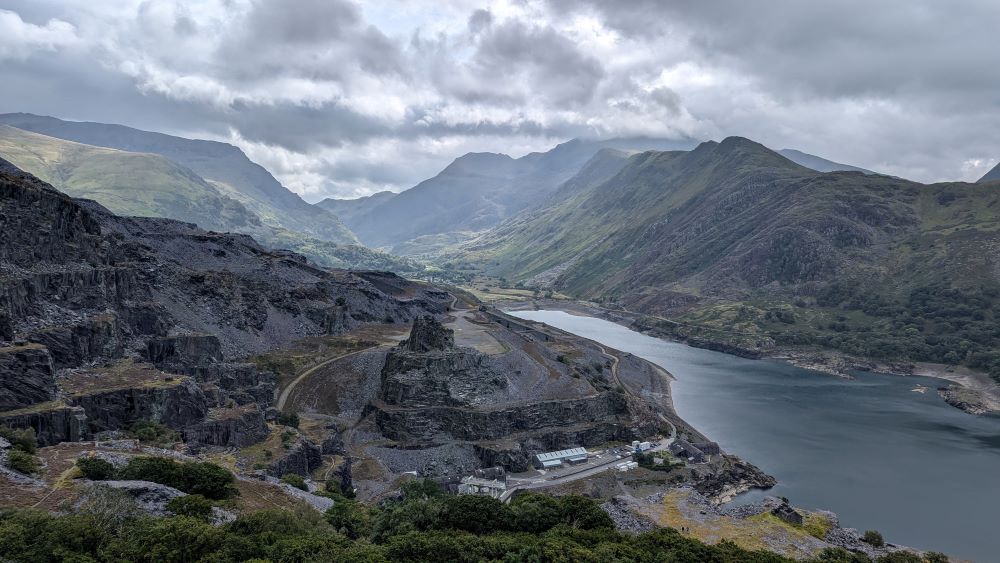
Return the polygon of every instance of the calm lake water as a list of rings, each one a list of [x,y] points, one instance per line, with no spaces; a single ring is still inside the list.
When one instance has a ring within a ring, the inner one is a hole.
[[[677,414],[726,450],[748,460],[777,478],[778,486],[766,492],[749,492],[735,502],[771,495],[787,496],[795,506],[836,511],[845,527],[880,530],[889,541],[982,562],[1000,562],[1000,417],[975,417],[948,405],[933,391],[943,382],[934,378],[857,374],[857,380],[847,380],[769,360],[755,361],[652,338],[607,321],[555,311],[511,311],[512,315],[544,323],[639,356],[663,367],[677,377],[672,387]],[[912,391],[919,383],[929,388],[925,394]]]

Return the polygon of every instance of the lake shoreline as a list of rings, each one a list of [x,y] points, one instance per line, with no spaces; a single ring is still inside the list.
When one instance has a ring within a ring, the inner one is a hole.
[[[951,406],[973,415],[1000,415],[1000,385],[987,374],[959,366],[953,366],[923,362],[896,362],[854,357],[835,350],[814,348],[776,348],[769,350],[746,350],[718,340],[699,339],[695,341],[668,336],[655,330],[643,330],[636,325],[643,315],[629,311],[615,311],[584,302],[572,300],[540,299],[536,300],[510,301],[503,306],[512,310],[553,309],[576,315],[600,318],[669,342],[679,342],[693,347],[707,349],[745,358],[778,360],[794,366],[852,380],[851,372],[858,371],[897,376],[921,376],[939,379],[948,384],[934,390]]]
[[[722,526],[727,529],[738,528],[747,533],[759,533],[760,516],[775,507],[768,505],[766,509],[756,505],[771,503],[776,506],[781,503],[778,491],[762,493],[764,499],[732,505],[731,501],[753,489],[771,489],[739,479],[733,479],[712,488],[711,494],[705,495],[696,507],[688,507],[689,517],[674,516],[682,519],[672,524],[698,530],[700,526]],[[554,317],[546,318],[542,315],[531,315],[536,311],[540,313],[559,313],[579,318],[585,325],[588,319],[599,322],[613,323],[624,332],[629,332],[650,342],[661,342],[675,345],[679,342],[637,332],[625,322],[614,321],[578,305],[571,309],[547,303],[537,309],[532,302],[502,307],[515,316],[524,313],[524,318],[545,324],[544,330],[552,329],[573,334],[604,346],[622,351],[660,368],[667,374],[675,370],[672,366],[656,362],[636,349],[621,345],[625,342],[601,338],[592,333],[573,329],[577,321],[560,321]],[[839,516],[834,512],[815,507],[834,506],[807,500],[796,508],[801,516],[821,514],[832,524],[829,530],[818,536],[801,535],[801,527],[791,526],[786,529],[800,534],[794,538],[788,537],[779,545],[772,546],[780,551],[791,548],[806,550],[827,547],[842,547],[854,550],[868,550],[871,555],[882,555],[894,551],[921,552],[917,549],[905,547],[906,542],[887,545],[885,551],[876,552],[861,540],[862,534],[856,529],[841,526]],[[627,499],[634,510],[651,517],[652,521],[663,522],[664,509],[672,514],[677,512],[678,506],[664,506],[664,496],[683,488],[682,483],[666,487],[656,498],[646,498],[641,495]],[[744,452],[730,452],[734,459],[754,459],[758,457]],[[700,426],[697,420],[684,419],[689,426]],[[776,362],[770,367],[763,365],[760,369],[771,370],[781,364]],[[765,474],[774,472],[775,467],[758,471]],[[717,439],[709,428],[705,428],[709,436]],[[727,445],[732,446],[738,443],[727,440]],[[784,493],[796,500],[798,495]],[[682,377],[688,371],[682,371],[677,374]],[[949,410],[946,405],[940,405],[940,409]],[[791,481],[797,480],[793,470]],[[816,378],[827,379],[817,373]],[[697,348],[687,347],[694,352]],[[805,550],[798,555],[805,556]],[[816,551],[809,554],[815,557]],[[752,441],[739,443],[757,443]]]

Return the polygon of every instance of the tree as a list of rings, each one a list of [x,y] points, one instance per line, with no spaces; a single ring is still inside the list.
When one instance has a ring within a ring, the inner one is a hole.
[[[883,537],[881,533],[875,530],[868,530],[863,533],[862,541],[866,542],[875,547],[883,547],[885,543]]]

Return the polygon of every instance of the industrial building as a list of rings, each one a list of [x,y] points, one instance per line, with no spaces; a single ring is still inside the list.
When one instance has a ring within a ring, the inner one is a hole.
[[[704,452],[685,440],[681,439],[678,439],[670,445],[669,449],[672,454],[682,459],[696,463],[702,463],[706,460]]]
[[[489,496],[493,498],[499,498],[507,489],[506,479],[502,480],[490,480],[472,476],[463,477],[458,487],[458,493],[464,495],[468,495]]]
[[[588,458],[588,453],[584,448],[580,447],[550,452],[535,454],[533,462],[536,468],[545,469],[560,467],[565,463],[573,464],[585,462]]]

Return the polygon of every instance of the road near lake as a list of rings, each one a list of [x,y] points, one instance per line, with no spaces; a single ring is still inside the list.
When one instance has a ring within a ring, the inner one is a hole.
[[[509,312],[521,318],[542,322],[648,360],[670,371],[677,379],[671,384],[677,414],[729,451],[753,463],[777,478],[779,485],[767,492],[746,494],[735,503],[763,494],[784,495],[798,506],[836,511],[844,526],[880,530],[889,541],[982,562],[1000,559],[1000,537],[995,530],[1000,502],[1000,417],[976,417],[947,405],[934,391],[940,382],[934,378],[892,376],[858,373],[855,380],[843,379],[770,360],[754,361],[653,338],[601,319],[545,310]],[[913,391],[921,386],[928,388],[925,392]]]

